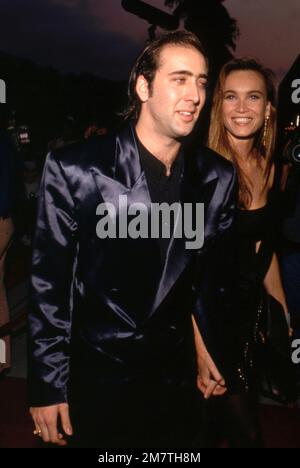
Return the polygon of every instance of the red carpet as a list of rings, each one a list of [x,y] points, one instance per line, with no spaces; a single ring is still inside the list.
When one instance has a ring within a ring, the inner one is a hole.
[[[300,448],[300,410],[291,408],[271,406],[263,405],[265,406],[261,406],[261,419],[264,437],[267,448]]]
[[[0,448],[35,448],[39,447],[39,440],[32,433],[34,427],[27,409],[26,396],[26,383],[25,379],[7,378],[0,383]],[[267,448],[300,448],[300,410],[271,406],[261,406],[261,418],[265,442]]]
[[[33,428],[33,424],[27,408],[26,397],[26,379],[6,378],[0,383],[0,448],[31,448],[38,447],[39,442],[32,434]]]

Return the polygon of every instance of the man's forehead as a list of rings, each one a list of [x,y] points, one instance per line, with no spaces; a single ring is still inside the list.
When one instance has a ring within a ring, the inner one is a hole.
[[[190,67],[192,58],[192,65],[196,67],[197,66],[201,65],[201,72],[206,71],[207,69],[206,61],[203,54],[197,49],[191,45],[183,45],[169,44],[164,46],[161,50],[159,55],[158,70],[164,68],[176,68],[181,65],[183,66],[189,64]]]

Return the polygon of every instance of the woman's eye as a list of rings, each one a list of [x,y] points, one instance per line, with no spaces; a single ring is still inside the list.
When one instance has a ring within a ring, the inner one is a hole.
[[[225,99],[228,100],[232,100],[236,97],[234,95],[230,94],[229,94],[225,96]]]
[[[251,94],[250,99],[254,101],[254,100],[258,100],[259,98],[259,96],[257,95],[252,95]]]

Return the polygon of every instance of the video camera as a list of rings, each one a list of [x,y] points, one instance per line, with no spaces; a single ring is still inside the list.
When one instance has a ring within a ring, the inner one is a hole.
[[[17,132],[17,136],[19,145],[25,145],[30,143],[31,141],[30,135],[30,131],[27,125],[22,125],[18,127]]]
[[[7,130],[9,135],[17,150],[20,151],[24,148],[31,143],[31,132],[28,126],[24,124],[20,125],[17,124],[16,111],[13,109],[10,114],[8,121]]]
[[[289,162],[293,164],[299,164],[300,166],[300,127],[298,127],[293,130],[285,147],[283,153],[283,158]]]

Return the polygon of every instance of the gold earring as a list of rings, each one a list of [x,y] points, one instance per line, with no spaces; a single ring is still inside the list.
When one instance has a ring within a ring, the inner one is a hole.
[[[265,117],[264,125],[263,140],[263,146],[266,147],[267,142],[268,130],[270,115],[269,115]]]

